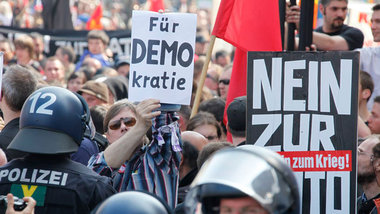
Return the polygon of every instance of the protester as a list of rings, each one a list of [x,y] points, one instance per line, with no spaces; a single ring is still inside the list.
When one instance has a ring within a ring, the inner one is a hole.
[[[64,65],[65,71],[65,79],[66,79],[73,73],[75,69],[75,65],[74,63],[76,59],[76,55],[73,48],[70,46],[61,46],[56,50],[55,55],[62,63]]]
[[[357,50],[360,51],[360,70],[364,71],[370,74],[374,83],[380,82],[380,76],[378,70],[380,66],[380,47],[379,46],[375,47],[366,47]],[[373,11],[371,19],[371,28],[374,42],[380,42],[380,4],[376,4],[372,9]],[[371,109],[373,105],[373,101],[376,96],[380,96],[380,84],[374,84],[373,94],[367,104],[367,109]]]
[[[78,92],[82,87],[87,80],[86,76],[83,71],[79,70],[79,71],[73,73],[68,77],[67,84],[67,89],[73,92]]]
[[[191,114],[191,110],[190,106],[186,105],[181,105],[181,107],[178,113],[179,117],[179,125],[181,132],[186,131],[186,129],[187,123],[190,118]]]
[[[196,36],[195,50],[194,50],[196,55],[199,56],[200,56],[206,55],[206,46],[207,42],[204,36],[199,34],[199,35]]]
[[[202,149],[208,142],[206,138],[200,134],[196,132],[192,131],[186,131],[181,134],[183,145],[182,155],[179,170],[179,177],[180,181],[179,182],[178,199],[178,203],[182,203],[184,200],[190,186],[198,171],[196,159],[198,158],[198,154]]]
[[[345,25],[344,21],[346,17],[348,9],[347,5],[349,0],[322,0],[319,6],[319,9],[323,15],[323,25],[319,27],[313,32],[312,37],[312,43],[315,44],[318,50],[352,50],[363,47],[364,35],[359,29]],[[296,23],[297,26],[299,26],[300,16],[300,7],[297,5],[293,5],[287,12],[287,21],[290,23]]]
[[[219,78],[218,83],[219,81],[219,94],[221,98],[225,100],[227,97],[227,95],[229,87],[232,71],[232,65],[229,65],[224,68],[222,73]]]
[[[106,54],[106,49],[109,41],[109,37],[108,36],[104,31],[100,30],[93,30],[88,33],[87,37],[88,45],[88,50],[85,51],[79,60],[78,64],[77,62],[76,70],[78,70],[81,66],[85,59],[86,58],[88,57],[96,59],[101,63],[101,66],[104,66],[111,67],[110,60]]]
[[[378,207],[376,206],[376,202],[380,197],[380,187],[378,182],[380,178],[380,167],[380,139],[379,135],[372,135],[359,145],[358,150],[358,176],[357,181],[359,185],[361,185],[364,192],[357,200],[357,208],[358,214],[377,213]]]
[[[97,105],[107,105],[109,101],[109,92],[106,84],[101,82],[96,82],[92,80],[90,80],[85,83],[79,91],[78,89],[78,93],[82,95],[82,96],[86,101],[90,108]]]
[[[370,117],[368,119],[368,126],[370,129],[372,134],[380,134],[380,96],[376,96],[378,97],[375,97],[373,106],[372,108]]]
[[[46,59],[44,70],[45,77],[45,81],[50,85],[63,87],[67,87],[65,85],[65,72],[64,67],[61,61],[57,58],[53,56]]]
[[[238,97],[233,100],[229,105],[227,109],[227,130],[231,133],[233,145],[238,146],[246,144],[246,119],[247,97],[245,96],[241,96],[243,97]]]
[[[44,40],[43,36],[39,33],[35,32],[33,32],[29,35],[32,37],[34,44],[35,59],[40,63],[41,67],[45,68],[47,58],[46,57],[44,54]]]
[[[212,114],[207,112],[199,112],[187,122],[187,131],[193,131],[197,132],[201,134],[206,138],[207,138],[209,142],[221,140],[223,136],[222,129],[218,122]]]
[[[34,44],[33,40],[30,36],[26,35],[21,35],[15,39],[14,42],[15,48],[15,52],[17,63],[18,64],[24,66],[31,66],[36,71],[40,73],[43,73],[43,69],[39,62],[35,60]]]
[[[31,71],[19,65],[12,65],[9,69],[4,75],[2,79],[2,85],[0,105],[1,111],[3,112],[3,116],[5,124],[5,126],[0,133],[0,148],[5,152],[8,162],[15,158],[23,157],[26,154],[23,152],[15,151],[11,151],[7,149],[8,146],[13,139],[19,131],[19,125],[21,110],[24,103],[28,96],[34,92],[37,88],[38,81],[34,74],[34,71]]]
[[[168,112],[154,111],[161,106],[159,100],[149,99],[141,102],[136,106],[126,100],[121,100],[113,104],[108,111],[105,117],[104,122],[105,134],[110,144],[105,151],[93,156],[89,162],[88,166],[101,175],[112,177],[114,186],[117,191],[136,190],[143,190],[153,193],[168,203],[170,207],[175,208],[177,201],[178,184],[181,144],[181,140],[179,136],[178,118],[174,112]],[[150,144],[147,139],[146,134],[149,128],[152,127],[153,138]]]
[[[117,101],[126,98],[128,98],[128,80],[124,77],[119,77],[121,76],[117,77],[107,77],[103,82],[107,85],[109,93],[109,99],[108,103],[111,104],[112,104]]]
[[[130,64],[130,60],[126,57],[119,57],[115,64],[116,65],[115,68],[120,76],[125,76],[123,77],[129,78]]]
[[[186,198],[185,205],[187,213],[214,213],[240,213],[244,210],[248,210],[253,213],[260,213],[264,214],[275,213],[281,213],[298,214],[300,211],[300,202],[298,186],[295,176],[290,168],[279,155],[269,150],[263,148],[250,145],[245,145],[240,147],[218,151],[209,159],[205,163],[198,173]],[[251,170],[253,166],[255,170]]]
[[[224,133],[228,133],[227,132],[226,128],[223,122],[223,118],[225,106],[225,100],[219,97],[213,97],[215,98],[208,99],[201,102],[198,109],[199,112],[203,111],[204,112],[208,112],[214,115],[215,118],[221,126],[223,130]]]
[[[225,141],[221,141],[223,142],[212,142],[205,145],[198,155],[197,161],[197,165],[198,169],[201,169],[202,166],[207,159],[214,153],[219,150],[227,148],[234,147],[232,143]]]
[[[359,90],[359,98],[358,96],[359,102],[358,100],[359,106],[359,115],[364,122],[367,122],[368,118],[369,118],[370,114],[367,107],[367,103],[371,97],[374,87],[374,83],[371,77],[367,72],[361,71],[360,72],[360,76],[359,87],[358,92]]]
[[[215,53],[215,63],[221,66],[222,67],[224,67],[231,63],[231,58],[229,54],[224,50],[220,50]]]
[[[7,149],[20,151],[28,153],[26,157],[13,160],[6,165],[0,168],[0,172],[3,176],[0,182],[0,194],[4,195],[10,192],[21,199],[29,194],[38,202],[35,208],[36,213],[89,213],[100,202],[116,192],[110,184],[110,179],[100,176],[82,165],[69,160],[69,154],[77,151],[83,137],[85,128],[88,124],[90,119],[88,106],[83,99],[64,88],[50,86],[42,88],[34,92],[26,101],[22,109],[20,120],[20,130]],[[24,185],[35,187],[34,192],[26,192],[22,191]]]
[[[206,87],[210,90],[213,95],[213,96],[217,96],[218,86],[218,81],[223,68],[222,67],[215,64],[213,64],[208,67],[208,68],[206,77],[204,85]]]
[[[12,64],[15,64],[16,62],[15,57],[14,59],[15,53],[15,49],[14,45],[10,40],[6,39],[1,39],[0,42],[0,51],[4,52],[3,53],[3,66],[8,66]]]

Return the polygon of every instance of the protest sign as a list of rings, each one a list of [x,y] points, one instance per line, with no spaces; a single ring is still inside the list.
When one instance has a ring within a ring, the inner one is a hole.
[[[132,101],[141,101],[148,98],[158,98],[163,103],[190,105],[194,60],[194,48],[196,29],[196,14],[174,13],[159,13],[144,11],[133,11],[132,20],[132,34],[131,61],[129,81],[129,99]]]
[[[355,213],[356,197],[356,162],[357,140],[357,108],[358,88],[359,52],[248,52],[247,108],[247,142],[258,146],[262,146],[278,152],[295,172],[299,184],[301,199],[302,213]]]

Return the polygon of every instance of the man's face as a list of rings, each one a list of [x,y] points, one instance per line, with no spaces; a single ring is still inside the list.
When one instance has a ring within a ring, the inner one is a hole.
[[[46,81],[49,82],[57,81],[59,82],[63,82],[65,73],[64,68],[62,64],[59,60],[49,60],[46,62],[45,69]]]
[[[93,54],[102,54],[104,52],[105,48],[105,46],[101,39],[89,39],[88,42],[88,50]]]
[[[264,209],[257,201],[249,197],[242,197],[240,198],[225,198],[221,199],[220,206],[220,214],[238,214],[242,213],[249,214],[269,214],[269,212]]]
[[[376,177],[372,163],[373,159],[373,155],[372,150],[373,148],[379,141],[377,137],[371,137],[360,144],[358,148],[358,183],[362,185],[365,184],[370,183],[374,181]]]
[[[82,96],[86,101],[88,105],[90,108],[94,106],[99,105],[105,104],[107,103],[93,95],[83,92],[82,95]]]
[[[380,42],[380,10],[375,10],[372,15],[371,22],[372,23],[371,28],[375,43],[376,42]]]
[[[340,29],[343,25],[347,12],[347,2],[342,0],[333,0],[325,7],[324,8],[321,4],[321,9],[324,16],[324,26],[326,26],[329,30],[336,31]]]
[[[370,117],[368,119],[368,126],[373,134],[380,134],[380,103],[374,102],[371,113]]]

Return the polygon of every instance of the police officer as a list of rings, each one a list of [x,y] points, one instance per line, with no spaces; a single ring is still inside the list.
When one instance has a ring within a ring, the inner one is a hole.
[[[96,212],[96,214],[124,214],[122,213],[129,214],[170,214],[173,212],[166,203],[165,201],[154,195],[148,192],[136,191],[128,191],[126,192],[122,192],[115,195],[111,197],[104,201]]]
[[[38,202],[35,208],[36,213],[88,213],[98,204],[115,192],[108,178],[100,176],[86,167],[69,159],[69,155],[77,150],[90,117],[88,107],[83,98],[63,88],[55,87],[44,87],[31,94],[24,104],[21,111],[20,124],[20,130],[7,149],[11,149],[28,153],[26,157],[14,160],[0,168],[0,194],[5,195],[10,192],[19,198],[31,196]]]
[[[212,214],[215,213],[254,213],[267,214],[271,213],[282,214],[297,214],[300,212],[299,201],[299,194],[295,176],[279,155],[269,150],[251,145],[246,145],[235,148],[222,150],[211,157],[203,166],[192,184],[191,188],[186,197],[185,203],[186,213],[195,213],[202,208],[202,213]]]

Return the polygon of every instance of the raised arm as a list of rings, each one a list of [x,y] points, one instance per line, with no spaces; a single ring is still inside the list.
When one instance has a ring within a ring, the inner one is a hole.
[[[149,99],[143,101],[137,105],[136,110],[137,114],[136,115],[137,122],[130,130],[117,140],[110,145],[104,152],[104,158],[108,166],[112,168],[119,168],[125,161],[129,160],[136,150],[138,148],[142,146],[142,140],[148,130],[152,124],[152,118],[160,115],[161,111],[152,111],[160,107],[159,100],[153,99]]]

